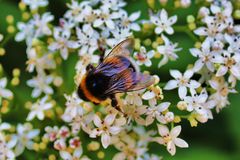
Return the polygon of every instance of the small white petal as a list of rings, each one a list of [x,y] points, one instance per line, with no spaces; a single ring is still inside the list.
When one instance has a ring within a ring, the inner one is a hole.
[[[180,86],[178,90],[178,94],[181,99],[185,99],[183,98],[186,97],[187,93],[187,88],[184,86]]]
[[[98,27],[102,25],[104,22],[103,20],[99,19],[98,19],[94,21],[93,25],[94,27]]]
[[[109,145],[111,141],[110,136],[108,134],[104,133],[103,133],[101,137],[101,142],[104,148],[106,149]]]
[[[134,21],[140,17],[141,11],[139,11],[132,13],[129,17],[130,22],[131,21]]]
[[[194,29],[194,33],[201,36],[204,36],[208,35],[207,30],[205,27],[201,27],[199,28],[195,30]]]
[[[239,79],[240,79],[240,65],[239,67],[237,66],[233,66],[230,70],[233,75]]]
[[[228,68],[224,66],[220,66],[220,67],[217,72],[216,75],[218,77],[220,77],[226,74],[228,70]]]
[[[115,25],[113,21],[112,20],[108,20],[107,19],[106,24],[109,29],[114,29],[115,27]]]
[[[201,61],[203,60],[198,59],[200,60],[198,60],[195,62],[193,70],[196,72],[200,71],[204,65],[205,64]]]
[[[114,135],[118,134],[121,130],[121,128],[116,126],[111,127],[109,128],[109,132]]]
[[[156,27],[155,30],[156,35],[157,34],[161,34],[163,31],[164,30],[160,27]]]
[[[63,160],[72,160],[72,157],[70,153],[66,151],[60,151],[60,155],[62,159],[63,157]]]
[[[26,120],[29,121],[33,120],[33,119],[35,116],[35,112],[30,112],[28,115]]]
[[[184,73],[184,77],[187,79],[189,79],[193,76],[194,72],[192,70],[188,70]]]
[[[161,21],[166,22],[168,19],[168,15],[165,9],[162,9],[160,13],[160,17]]]
[[[170,135],[175,138],[176,136],[177,138],[180,133],[181,131],[181,126],[179,125],[175,127],[170,131]]]
[[[140,31],[141,29],[141,28],[137,23],[133,23],[132,25],[131,23],[131,29],[134,31]]]
[[[200,83],[195,80],[191,80],[188,86],[190,87],[188,88],[194,88],[195,89],[200,87],[202,85]]]
[[[44,118],[44,113],[41,111],[37,113],[37,116],[39,120],[43,120]]]
[[[168,110],[168,106],[169,107],[171,103],[167,102],[164,102],[160,104],[157,106],[159,112],[162,112],[166,110],[167,108]]]
[[[176,70],[170,70],[170,75],[176,79],[181,78],[182,78],[182,73],[180,71]]]
[[[177,19],[177,18],[176,14],[175,16],[170,17],[168,21],[171,22],[169,24],[171,25],[175,23],[176,23]]]
[[[145,100],[149,100],[155,97],[155,93],[151,91],[148,91],[146,92],[142,95],[143,100],[144,99]]]
[[[191,48],[190,51],[193,56],[196,57],[202,54],[202,53],[199,49],[195,48]]]
[[[176,147],[174,143],[172,142],[174,141],[170,141],[169,143],[168,141],[167,148],[168,151],[172,156],[175,155],[176,151]]]
[[[110,114],[106,116],[104,120],[104,122],[106,125],[110,125],[114,122],[115,118],[115,115],[114,114]]]
[[[95,115],[93,120],[94,124],[98,127],[101,127],[102,126],[102,122],[98,115]]]
[[[177,88],[178,84],[179,83],[175,80],[170,80],[170,82],[169,80],[164,88],[164,90],[171,90]]]
[[[188,148],[189,147],[187,143],[187,142],[182,139],[178,138],[177,137],[174,141],[174,142],[176,145],[177,146],[181,148]]]
[[[174,31],[172,27],[168,27],[165,29],[166,33],[169,33],[167,34],[171,35],[175,32]]]
[[[168,130],[167,126],[163,125],[159,125],[158,123],[157,128],[158,126],[158,131],[161,136],[167,136],[165,135],[169,134],[169,128]]]

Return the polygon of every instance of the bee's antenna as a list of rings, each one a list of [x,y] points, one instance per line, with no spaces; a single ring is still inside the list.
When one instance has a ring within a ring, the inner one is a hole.
[[[100,56],[100,61],[101,63],[104,59],[105,52],[106,50],[103,46],[101,41],[99,39],[98,42],[98,46],[100,53],[101,51]]]

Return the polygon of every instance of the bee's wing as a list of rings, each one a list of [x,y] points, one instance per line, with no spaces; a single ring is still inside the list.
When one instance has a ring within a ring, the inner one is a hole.
[[[136,72],[132,71],[134,70],[130,68],[128,69],[127,69],[118,74],[114,75],[111,79],[109,83],[109,87],[108,88],[105,92],[105,94],[109,95],[122,92],[126,92],[139,90],[147,87],[153,84],[154,83],[154,79],[152,76]]]
[[[104,61],[108,58],[112,56],[120,55],[123,56],[129,56],[133,51],[134,44],[134,40],[133,38],[130,38],[126,39],[122,41],[113,48],[110,52],[105,58]]]
[[[120,73],[128,68],[131,64],[130,59],[129,61],[128,57],[120,56],[114,56],[107,58],[104,62],[100,63],[96,68],[96,69],[94,73],[100,73],[105,75],[106,76],[112,76],[116,74]]]
[[[133,51],[134,39],[130,38],[127,39],[121,42],[112,49],[112,50],[96,68],[95,73],[99,73],[100,72],[105,75],[107,76],[111,76],[114,74],[119,73],[128,68],[131,64],[129,56],[132,52]]]

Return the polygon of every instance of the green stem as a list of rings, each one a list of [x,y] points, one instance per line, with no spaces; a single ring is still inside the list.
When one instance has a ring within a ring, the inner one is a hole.
[[[14,35],[15,34],[8,34],[4,39],[2,43],[1,42],[0,47],[2,47],[11,40]]]
[[[175,128],[174,127],[174,122],[171,122],[171,129]]]
[[[195,41],[199,41],[197,37],[190,31],[192,30],[188,30],[190,29],[186,26],[174,26],[173,25],[174,31],[179,32],[183,32],[187,34],[191,39]]]

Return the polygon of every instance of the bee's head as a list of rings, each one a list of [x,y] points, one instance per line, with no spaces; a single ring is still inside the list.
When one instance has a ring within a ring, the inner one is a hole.
[[[87,72],[91,72],[95,70],[95,68],[92,64],[88,64],[86,68]]]

